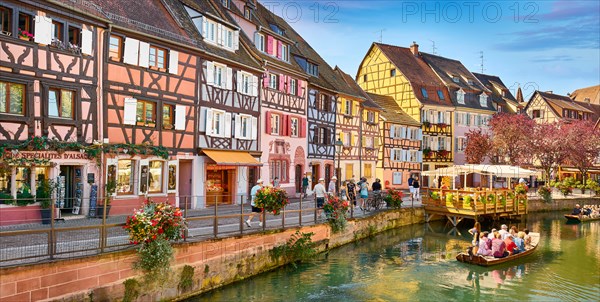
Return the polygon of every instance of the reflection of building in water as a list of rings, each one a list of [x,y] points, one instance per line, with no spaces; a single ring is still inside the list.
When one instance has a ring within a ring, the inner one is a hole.
[[[592,258],[600,259],[600,252],[599,243],[596,237],[587,234],[596,234],[600,233],[600,224],[592,222],[592,223],[583,224],[581,227],[582,228],[582,232],[585,237],[586,245],[585,243],[586,255]]]
[[[564,222],[561,220],[553,220],[551,224],[551,230],[549,235],[550,237],[550,249],[553,251],[561,251],[561,242],[562,244],[561,235],[561,229],[563,225]]]

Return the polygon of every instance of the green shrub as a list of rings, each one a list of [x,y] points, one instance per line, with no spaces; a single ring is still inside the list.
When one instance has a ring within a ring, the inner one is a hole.
[[[159,239],[143,244],[138,251],[140,257],[138,261],[134,263],[134,268],[139,269],[149,274],[160,274],[168,272],[170,268],[170,263],[173,258],[173,250],[170,243],[163,238],[159,238]]]
[[[303,233],[299,231],[296,231],[285,244],[273,248],[270,252],[271,259],[275,261],[282,257],[286,261],[292,263],[296,267],[296,262],[304,262],[313,259],[317,253],[314,247],[315,245],[312,241],[312,237],[315,233]]]
[[[551,188],[544,186],[543,186],[539,188],[537,192],[540,197],[542,197],[543,201],[547,203],[553,202],[552,201],[552,193]]]
[[[178,286],[181,291],[183,292],[187,291],[191,289],[193,285],[194,267],[187,265],[186,264],[183,268]]]

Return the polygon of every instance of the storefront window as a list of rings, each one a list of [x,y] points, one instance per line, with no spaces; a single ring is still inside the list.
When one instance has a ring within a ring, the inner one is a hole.
[[[168,190],[176,190],[177,178],[177,165],[173,164],[169,164],[168,180]]]
[[[32,191],[30,189],[31,181],[30,183],[31,172],[30,168],[26,167],[17,167],[16,170],[16,182],[17,192],[19,193],[28,192]]]
[[[10,170],[2,170],[4,171],[0,171],[0,193],[10,194],[11,192],[11,177],[12,171]]]
[[[135,165],[133,160],[118,160],[117,185],[117,195],[129,195],[133,194],[133,169]]]
[[[149,175],[148,179],[149,185],[149,193],[159,193],[163,192],[162,188],[163,188],[163,161],[150,161],[149,168]]]
[[[35,179],[38,181],[44,179],[48,179],[48,168],[44,167],[36,167],[35,170]]]

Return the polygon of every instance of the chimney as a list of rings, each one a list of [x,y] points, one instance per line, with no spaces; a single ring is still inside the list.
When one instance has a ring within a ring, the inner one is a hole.
[[[549,94],[553,94],[553,91],[551,90],[549,91],[544,91]]]
[[[419,54],[419,46],[414,40],[413,43],[410,47],[410,49],[411,51],[414,56],[418,56]]]

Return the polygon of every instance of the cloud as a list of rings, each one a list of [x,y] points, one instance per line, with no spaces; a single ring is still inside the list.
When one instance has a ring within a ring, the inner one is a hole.
[[[569,55],[557,55],[553,56],[547,56],[537,57],[531,60],[531,62],[556,62],[560,61],[565,62],[573,61],[577,59],[579,59],[582,57],[577,57]]]

